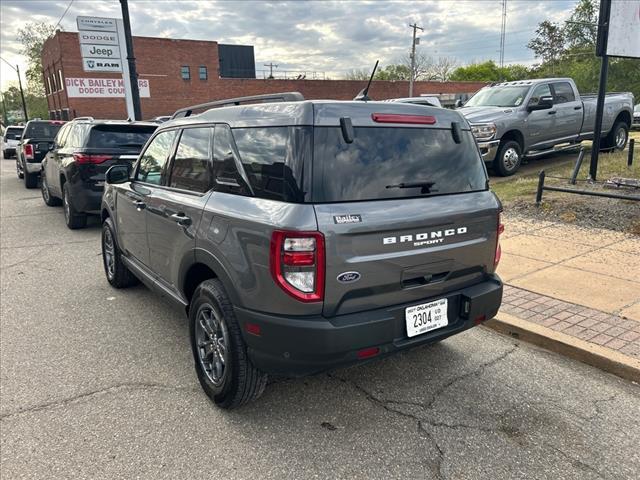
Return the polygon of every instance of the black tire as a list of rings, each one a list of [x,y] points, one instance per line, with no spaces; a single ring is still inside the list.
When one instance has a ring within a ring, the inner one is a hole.
[[[499,176],[511,176],[519,169],[522,162],[522,150],[518,142],[511,140],[507,140],[501,143],[496,156],[492,164],[493,169]]]
[[[30,173],[25,170],[24,173],[24,180],[25,186],[28,190],[29,189],[37,188],[38,184],[38,179],[39,175],[36,173]]]
[[[125,265],[122,260],[121,253],[117,244],[116,236],[114,226],[112,220],[108,217],[103,221],[101,241],[103,265],[108,282],[115,288],[126,288],[138,284],[139,280]]]
[[[63,202],[65,221],[66,224],[69,229],[80,229],[86,227],[87,221],[87,214],[79,213],[74,207],[68,184],[64,182],[63,189]]]
[[[235,317],[232,305],[220,281],[215,278],[203,282],[197,287],[192,298],[189,311],[191,345],[198,379],[204,391],[218,407],[229,409],[237,408],[257,398],[263,393],[267,380],[267,375],[254,367],[248,357],[246,346],[241,334],[240,327]],[[222,370],[217,369],[221,364]],[[210,325],[206,329],[203,325]]]
[[[613,151],[617,150],[621,151],[625,148],[628,141],[629,133],[629,127],[624,121],[617,121],[609,133],[602,142],[601,150]]]
[[[48,186],[44,172],[41,176],[41,191],[44,203],[49,206],[53,207],[56,206],[60,206],[62,203],[61,199],[52,195]]]

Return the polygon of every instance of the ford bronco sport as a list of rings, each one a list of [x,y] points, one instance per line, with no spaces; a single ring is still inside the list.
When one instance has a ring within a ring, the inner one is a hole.
[[[156,131],[133,166],[117,165],[108,170],[102,206],[102,251],[107,280],[118,289],[140,281],[186,309],[190,325],[190,339],[198,378],[206,394],[221,408],[234,408],[258,397],[265,387],[267,373],[299,376],[359,362],[443,339],[494,317],[502,299],[502,284],[495,271],[500,255],[500,202],[488,188],[487,173],[467,121],[455,111],[403,103],[352,101],[304,101],[299,93],[291,93],[214,102],[179,111]]]

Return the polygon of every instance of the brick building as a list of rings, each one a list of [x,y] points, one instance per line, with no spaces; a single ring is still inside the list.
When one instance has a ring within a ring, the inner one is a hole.
[[[182,107],[214,100],[241,96],[288,91],[299,91],[308,99],[352,99],[363,87],[363,81],[333,80],[296,80],[241,78],[220,78],[219,44],[213,41],[180,40],[146,37],[133,37],[137,71],[142,85],[141,104],[143,118],[167,115]],[[42,55],[42,63],[50,117],[66,119],[89,115],[98,118],[126,118],[125,98],[118,97],[118,81],[123,77],[118,73],[84,72],[82,64],[78,34],[59,31],[45,42]],[[483,82],[415,82],[414,94],[471,94],[483,86]],[[408,81],[375,81],[371,89],[372,97],[378,99],[405,97],[408,92]],[[113,95],[110,97],[95,97],[97,88],[100,95]]]

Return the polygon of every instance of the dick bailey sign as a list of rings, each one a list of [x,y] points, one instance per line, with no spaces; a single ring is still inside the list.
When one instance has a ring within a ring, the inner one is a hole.
[[[65,81],[68,97],[81,98],[121,98],[125,97],[124,81],[122,79],[94,78],[66,78]],[[150,98],[149,80],[144,79],[139,79],[138,82],[140,97]]]

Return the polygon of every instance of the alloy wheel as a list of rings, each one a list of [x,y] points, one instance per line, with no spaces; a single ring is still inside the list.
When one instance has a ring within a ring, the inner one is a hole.
[[[617,132],[616,131],[615,144],[617,149],[622,150],[626,143],[627,139],[627,133],[625,129],[623,128],[619,128]]]
[[[510,171],[514,169],[518,164],[519,159],[519,155],[515,148],[509,148],[504,151],[503,157],[503,164],[506,170]]]
[[[103,244],[104,260],[107,273],[109,279],[113,279],[115,272],[115,246],[112,234],[111,229],[107,227],[104,229],[103,238]]]
[[[220,386],[224,382],[228,368],[228,356],[229,334],[226,325],[217,310],[210,305],[205,303],[199,309],[197,314],[195,338],[199,361],[202,368],[208,379],[216,386]]]
[[[63,204],[64,214],[65,218],[68,222],[70,218],[70,207],[68,195],[68,191],[65,189],[63,193]]]
[[[41,184],[42,194],[44,199],[46,203],[50,203],[50,196],[48,187],[46,183],[46,177],[43,176],[42,179]]]

